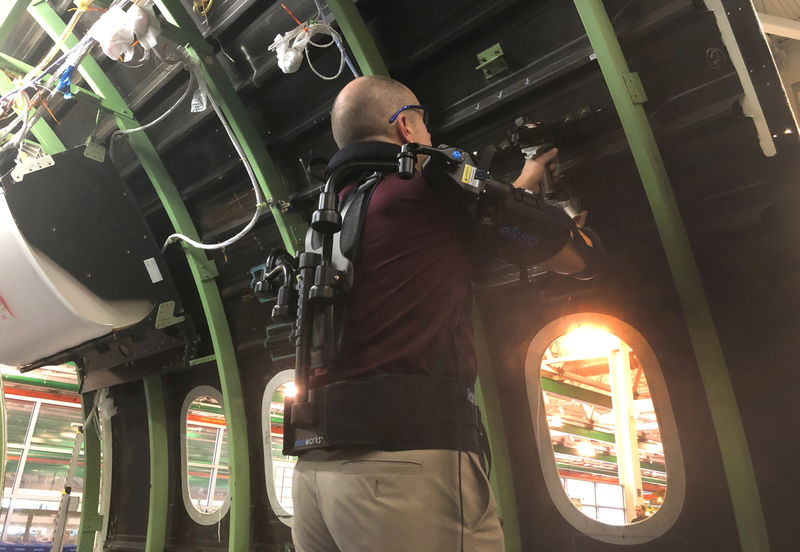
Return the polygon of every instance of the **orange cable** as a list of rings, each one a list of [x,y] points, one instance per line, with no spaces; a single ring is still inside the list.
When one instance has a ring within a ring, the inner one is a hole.
[[[283,8],[292,18],[297,24],[297,25],[302,27],[305,32],[308,32],[308,30],[304,24],[296,18],[296,17],[287,6],[283,3],[280,4]]]
[[[60,126],[61,126],[61,124],[59,120],[58,120],[50,109],[45,100],[41,98],[41,101],[43,105],[55,122]]]

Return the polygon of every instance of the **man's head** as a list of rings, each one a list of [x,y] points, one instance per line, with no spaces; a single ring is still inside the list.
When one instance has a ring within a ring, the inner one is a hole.
[[[353,80],[342,89],[335,100],[331,113],[331,121],[334,138],[338,146],[342,148],[356,142],[372,140],[401,144],[416,142],[426,145],[431,145],[431,139],[424,122],[422,110],[415,108],[406,109],[399,114],[392,124],[388,121],[402,106],[419,104],[418,99],[408,88],[393,79],[377,76],[365,76]]]
[[[645,517],[646,517],[646,513],[644,505],[640,504],[637,504],[635,508],[635,515],[636,519],[641,519]]]

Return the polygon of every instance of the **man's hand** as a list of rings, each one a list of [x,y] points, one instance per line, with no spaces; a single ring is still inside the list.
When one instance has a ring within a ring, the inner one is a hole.
[[[546,169],[550,171],[554,182],[558,180],[557,165],[553,161],[559,152],[556,148],[553,148],[534,160],[526,160],[520,176],[511,184],[515,187],[527,189],[537,194],[541,192],[540,183]]]

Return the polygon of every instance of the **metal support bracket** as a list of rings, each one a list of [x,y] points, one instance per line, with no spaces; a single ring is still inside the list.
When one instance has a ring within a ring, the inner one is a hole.
[[[22,181],[25,175],[29,174],[48,167],[54,166],[54,161],[50,155],[45,155],[39,145],[29,141],[25,141],[20,151],[20,157],[16,166],[11,172],[12,179],[16,182]]]
[[[175,301],[167,301],[158,305],[155,324],[155,329],[162,329],[179,323],[185,321],[185,316],[175,316]]]
[[[85,143],[84,156],[95,161],[102,164],[105,160],[106,155],[106,151],[105,147],[101,145],[92,138],[94,137],[88,137]]]
[[[218,278],[219,272],[214,260],[207,257],[203,250],[198,250],[182,242],[182,246],[187,255],[193,258],[197,264],[198,271],[201,281],[206,282]]]
[[[629,96],[633,104],[642,104],[648,101],[648,100],[639,76],[637,72],[628,72],[626,73],[622,73],[622,78],[627,90]]]
[[[189,366],[195,366],[215,361],[217,356],[213,354],[209,355],[192,359],[189,362]]]
[[[504,54],[499,43],[498,43],[485,50],[477,54],[479,65],[474,69],[483,71],[484,78],[488,80],[500,73],[507,70],[508,66],[504,58]]]

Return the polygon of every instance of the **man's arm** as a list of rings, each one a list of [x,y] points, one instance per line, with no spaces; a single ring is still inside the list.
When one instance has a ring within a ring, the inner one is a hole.
[[[520,175],[512,184],[515,187],[527,189],[535,193],[541,193],[540,183],[546,170],[550,171],[554,182],[558,180],[557,166],[554,160],[559,152],[554,148],[534,160],[526,160]],[[586,267],[586,263],[574,243],[576,236],[571,234],[570,240],[556,255],[541,264],[542,267],[552,272],[563,274],[573,274],[583,271]],[[592,241],[579,229],[585,222],[587,212],[583,211],[579,217],[575,220],[580,236],[588,246],[593,247]]]

